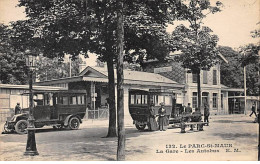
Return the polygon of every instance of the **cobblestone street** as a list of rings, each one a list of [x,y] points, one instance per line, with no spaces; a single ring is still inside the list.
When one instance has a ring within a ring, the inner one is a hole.
[[[190,131],[188,127],[186,133],[180,133],[180,128],[170,128],[166,131],[158,131],[154,132],[142,131],[138,131],[132,123],[132,120],[126,120],[125,126],[126,130],[126,160],[143,160],[147,161],[156,160],[183,160],[187,161],[194,160],[250,160],[257,161],[258,131],[258,124],[253,122],[254,118],[243,115],[224,115],[222,116],[212,116],[210,119],[210,126],[205,126],[203,131]],[[112,160],[116,160],[117,138],[104,138],[107,133],[108,120],[88,120],[83,122],[79,130],[62,130],[58,131],[48,127],[36,132],[36,140],[39,156],[29,157],[23,155],[26,145],[27,135],[11,134],[0,134],[0,160],[5,161],[23,161],[27,160],[36,161],[69,161],[73,160],[78,161]]]

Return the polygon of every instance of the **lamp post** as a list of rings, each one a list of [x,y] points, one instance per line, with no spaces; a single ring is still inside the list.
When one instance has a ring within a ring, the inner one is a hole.
[[[34,122],[35,120],[33,114],[33,92],[32,85],[33,71],[35,67],[35,64],[36,56],[34,56],[29,52],[31,51],[26,51],[26,64],[29,68],[29,105],[29,116],[28,120],[29,124],[27,128],[28,133],[27,136],[27,141],[26,150],[24,153],[24,155],[34,156],[39,154],[36,147],[35,134],[35,127]]]

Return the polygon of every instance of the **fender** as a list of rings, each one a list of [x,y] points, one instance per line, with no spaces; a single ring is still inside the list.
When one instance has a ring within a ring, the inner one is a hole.
[[[67,116],[64,121],[64,126],[68,126],[69,120],[71,117],[76,116],[78,118],[79,118],[80,123],[82,123],[82,121],[79,117],[79,116],[71,114],[72,115]]]

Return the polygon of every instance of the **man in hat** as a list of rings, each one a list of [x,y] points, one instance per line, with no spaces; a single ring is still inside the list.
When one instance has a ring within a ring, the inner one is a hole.
[[[15,107],[15,115],[18,114],[22,113],[21,112],[21,109],[19,101]]]
[[[161,106],[158,111],[159,119],[158,117],[159,130],[161,131],[163,130],[164,132],[167,128],[168,124],[168,119],[166,115],[166,109],[164,108],[164,104],[163,102],[159,104],[161,105]]]

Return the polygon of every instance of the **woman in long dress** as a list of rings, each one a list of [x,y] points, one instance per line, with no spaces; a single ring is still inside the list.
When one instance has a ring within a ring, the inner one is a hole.
[[[151,105],[149,113],[148,122],[148,127],[149,131],[154,131],[158,130],[158,125],[155,119],[156,118],[156,114],[154,110],[154,105]]]

